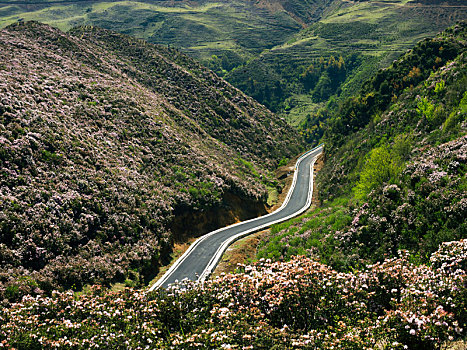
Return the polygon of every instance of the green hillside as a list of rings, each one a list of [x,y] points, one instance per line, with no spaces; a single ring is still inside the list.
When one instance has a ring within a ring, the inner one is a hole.
[[[408,250],[413,262],[425,262],[442,242],[465,239],[467,235],[465,219],[466,214],[465,167],[467,140],[466,136],[467,100],[467,24],[462,24],[449,29],[433,39],[424,40],[386,69],[381,70],[365,83],[358,94],[346,100],[338,110],[330,114],[323,128],[326,153],[326,160],[317,180],[318,193],[323,205],[301,218],[273,227],[272,236],[265,239],[257,257],[279,260],[287,259],[296,254],[310,255],[336,268],[345,270],[397,256],[400,249]]]
[[[333,108],[339,100],[355,93],[361,84],[380,68],[386,66],[421,39],[431,36],[460,20],[467,18],[467,6],[461,2],[453,0],[443,2],[406,0],[373,1],[313,0],[302,1],[288,0],[266,0],[254,2],[243,0],[210,2],[206,1],[76,1],[66,2],[41,0],[27,5],[20,0],[0,4],[0,27],[22,20],[36,20],[53,25],[63,30],[82,25],[93,25],[131,35],[154,43],[173,46],[188,54],[273,111],[278,112],[293,125],[300,125],[309,118],[312,124],[317,111],[324,106],[333,95],[329,108]]]
[[[299,125],[309,116],[313,116],[316,109],[324,106],[332,95],[336,95],[344,98],[355,93],[361,84],[380,68],[385,67],[420,40],[431,36],[460,20],[467,19],[467,6],[459,4],[424,4],[403,0],[394,1],[369,1],[355,2],[345,1],[333,4],[321,20],[305,29],[283,44],[264,52],[258,57],[227,75],[229,81],[273,110],[278,111],[286,117],[291,124]],[[329,107],[337,105],[334,98]]]
[[[304,1],[282,0],[267,0],[255,3],[243,0],[227,1],[130,1],[52,1],[42,0],[26,6],[24,1],[11,1],[7,3],[0,3],[0,27],[22,20],[35,20],[52,25],[64,30],[83,25],[93,25],[131,35],[154,43],[168,45],[176,47],[216,69],[221,75],[223,70],[229,70],[238,65],[245,62],[263,51],[286,41],[308,23],[318,19],[330,0],[310,0]]]

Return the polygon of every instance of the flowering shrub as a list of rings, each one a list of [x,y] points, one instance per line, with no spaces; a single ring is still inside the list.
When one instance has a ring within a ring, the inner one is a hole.
[[[277,260],[287,260],[293,255],[300,254],[314,257],[338,270],[348,271],[357,266],[380,261],[386,257],[395,257],[400,249],[410,250],[412,262],[428,262],[427,257],[436,250],[442,242],[465,238],[465,218],[467,214],[465,183],[466,169],[463,165],[467,156],[467,137],[463,136],[450,142],[426,150],[406,164],[395,184],[384,183],[370,192],[363,205],[344,197],[335,200],[300,217],[285,223],[274,225],[269,236],[262,239],[256,257]]]
[[[402,173],[402,178],[396,184],[383,186],[373,191],[368,197],[368,204],[360,210],[350,226],[348,242],[344,242],[342,249],[351,251],[356,246],[364,246],[360,251],[360,258],[368,257],[374,260],[386,253],[395,255],[398,249],[402,248],[411,250],[416,255],[424,257],[436,250],[440,243],[444,241],[457,240],[465,237],[465,228],[464,219],[467,215],[467,199],[463,183],[467,169],[459,164],[464,163],[467,156],[467,137],[463,136],[458,139],[430,149],[408,163]]]
[[[340,273],[308,258],[296,257],[285,263],[262,260],[252,266],[242,266],[243,273],[225,275],[203,284],[184,282],[163,291],[148,293],[128,289],[114,294],[97,287],[90,294],[74,296],[72,292],[54,292],[51,297],[24,297],[22,302],[0,312],[0,342],[5,346],[19,349],[46,348],[168,348],[175,349],[228,348],[247,349],[270,348],[370,349],[379,348],[406,349],[437,349],[444,341],[465,336],[467,296],[465,291],[467,240],[445,243],[431,257],[432,265],[413,265],[404,251],[399,257],[386,260],[353,273]]]

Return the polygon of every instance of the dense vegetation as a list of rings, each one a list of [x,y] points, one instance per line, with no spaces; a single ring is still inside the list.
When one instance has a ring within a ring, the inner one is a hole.
[[[466,256],[454,247],[465,245],[467,208],[466,174],[467,170],[467,24],[461,23],[445,31],[434,39],[424,40],[386,69],[380,71],[362,87],[359,94],[350,98],[334,113],[329,113],[327,122],[323,127],[326,150],[326,161],[318,176],[317,187],[322,205],[299,218],[273,226],[270,236],[266,236],[260,244],[257,257],[294,263],[297,255],[307,256],[339,271],[350,273],[359,272],[373,276],[372,268],[385,266],[392,273],[410,264],[410,270],[422,275],[427,267],[434,268],[440,264],[433,262],[433,256],[441,256],[439,249],[453,249],[449,254],[460,264],[459,278],[466,278]],[[435,308],[456,319],[457,333],[450,333],[449,322],[434,321],[445,333],[433,342],[433,335],[420,337],[419,329],[429,329],[435,314],[425,314],[427,304],[418,304],[397,286],[391,291],[397,295],[389,302],[382,299],[373,300],[380,292],[375,290],[369,293],[369,304],[364,300],[364,313],[373,310],[382,317],[362,327],[361,311],[354,310],[352,314],[357,320],[345,320],[346,308],[341,306],[331,315],[338,319],[331,343],[320,343],[317,347],[328,348],[332,345],[341,349],[364,348],[378,348],[439,349],[442,342],[460,338],[465,340],[467,320],[465,309],[467,297],[465,285],[451,288],[444,293],[438,293],[435,286],[444,285],[446,275],[433,273],[429,284],[421,288],[417,282],[412,281],[406,286],[412,296],[418,295],[424,301],[431,300]],[[445,296],[449,299],[460,298],[456,306],[463,305],[459,310],[446,311],[443,300]],[[385,291],[387,276],[378,274],[378,283]],[[380,340],[376,340],[372,328],[383,327]],[[402,258],[406,262],[396,266],[388,264]],[[355,287],[344,284],[342,290],[355,291]],[[330,304],[342,302],[341,296],[335,301],[324,297]],[[406,280],[401,275],[397,275],[396,281]],[[311,343],[316,346],[316,332]],[[397,300],[404,300],[405,304],[398,304]],[[340,334],[351,323],[350,329]],[[321,305],[313,301],[309,305]]]
[[[452,340],[465,333],[467,311],[466,278],[467,241],[445,243],[431,256],[429,265],[414,265],[406,254],[350,273],[340,273],[305,257],[295,258],[286,263],[260,262],[254,266],[246,266],[243,273],[224,276],[201,285],[177,286],[166,291],[147,293],[128,289],[119,293],[110,293],[95,287],[90,294],[75,296],[71,293],[54,293],[50,298],[28,297],[12,307],[0,310],[0,343],[7,348],[26,349],[56,348],[65,349],[109,348],[116,349],[346,349],[409,349],[416,350],[439,349],[448,340]]]
[[[306,64],[298,67],[288,61],[283,55],[281,59],[286,61],[266,64],[260,60],[254,60],[248,63],[247,67],[239,67],[225,77],[239,88],[274,111],[278,111],[284,108],[288,110],[290,106],[284,105],[285,99],[295,93],[309,94],[316,103],[325,101],[338,90],[340,86],[361,62],[361,59],[357,53],[343,56],[310,57],[306,60]]]
[[[170,219],[175,207],[207,210],[220,203],[227,192],[252,200],[264,200],[265,169],[298,150],[289,144],[296,141],[283,121],[180,53],[96,28],[78,28],[68,35],[32,22],[2,30],[0,45],[7,58],[1,63],[2,115],[1,143],[2,187],[2,238],[8,239],[0,245],[2,294],[14,301],[21,293],[33,294],[0,310],[0,345],[19,349],[64,348],[281,349],[285,348],[336,349],[438,349],[450,346],[452,341],[465,340],[467,327],[467,193],[466,189],[467,153],[467,25],[461,23],[433,38],[422,42],[362,85],[357,94],[311,117],[317,124],[309,138],[324,138],[326,161],[318,176],[318,195],[322,205],[291,221],[274,226],[257,251],[260,260],[251,266],[240,266],[239,272],[199,284],[187,282],[153,293],[128,289],[115,293],[94,285],[81,293],[48,291],[57,286],[69,288],[71,283],[105,283],[120,278],[138,278],[150,264],[156,263],[171,237],[165,219]],[[360,56],[334,55],[310,60],[297,77],[310,93],[325,100],[333,91],[320,87],[320,81],[348,82],[347,70],[359,72]],[[375,6],[362,1],[356,6]]]
[[[303,217],[273,227],[272,236],[265,239],[258,253],[259,257],[283,260],[298,254],[310,255],[340,270],[344,271],[389,257],[395,257],[400,249],[409,250],[413,262],[426,262],[430,255],[445,241],[457,241],[467,236],[466,217],[466,168],[467,142],[466,132],[467,100],[467,57],[466,52],[467,24],[460,24],[444,32],[434,39],[422,41],[412,50],[393,63],[389,68],[382,70],[364,85],[359,94],[347,100],[334,115],[330,116],[325,127],[326,162],[318,177],[318,192],[323,205]]]
[[[305,129],[310,129],[319,124],[320,120],[313,119],[312,110],[326,105],[327,110],[335,108],[337,102],[357,93],[362,84],[381,68],[387,66],[395,59],[423,38],[433,36],[458,20],[464,20],[467,15],[465,7],[416,4],[410,1],[367,1],[363,2],[334,2],[319,21],[312,24],[281,45],[276,46],[227,74],[227,80],[274,111],[280,112],[291,124],[300,125],[309,118]],[[341,69],[325,69],[328,74],[322,74],[323,66],[333,59],[340,63]],[[321,119],[326,120],[325,114]]]
[[[309,129],[321,122],[312,117],[311,112],[324,106],[333,95],[327,109],[336,106],[336,100],[355,94],[363,82],[380,68],[385,66],[424,37],[432,35],[466,17],[466,9],[455,0],[409,1],[404,0],[351,2],[339,0],[267,0],[252,2],[243,0],[227,1],[167,1],[141,0],[136,2],[122,1],[90,1],[54,2],[43,0],[27,5],[18,0],[0,4],[0,27],[21,20],[36,20],[56,26],[63,30],[82,25],[94,25],[134,36],[151,42],[179,48],[273,111],[279,112],[291,123],[297,126],[310,119],[304,129]]]
[[[268,193],[265,186],[271,178],[267,169],[275,168],[279,159],[297,154],[302,144],[283,120],[277,119],[267,110],[178,51],[152,45],[126,36],[95,28],[79,28],[71,35],[34,22],[11,25],[0,32],[0,218],[0,301],[15,301],[25,293],[46,294],[55,289],[81,289],[85,284],[100,283],[105,285],[127,279],[129,284],[145,283],[169,255],[176,231],[172,230],[175,214],[184,216],[186,233],[195,235],[236,220],[227,214],[242,216],[260,214]],[[231,197],[244,200],[244,210],[232,206]],[[190,214],[197,215],[195,223],[190,221]],[[211,210],[220,210],[215,216]]]

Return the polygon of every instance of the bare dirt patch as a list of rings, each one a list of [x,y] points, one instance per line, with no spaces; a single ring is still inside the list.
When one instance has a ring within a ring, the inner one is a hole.
[[[325,157],[323,152],[317,159],[314,165],[314,171],[313,175],[314,179],[313,186],[312,207],[320,206],[321,204],[319,200],[318,194],[319,192],[319,187],[316,182],[316,176],[319,171],[323,168]]]
[[[254,259],[256,255],[257,246],[265,234],[267,234],[269,230],[265,230],[256,233],[239,240],[234,243],[227,249],[217,267],[212,275],[212,279],[224,273],[233,273],[237,268],[238,264],[243,264],[251,259]]]

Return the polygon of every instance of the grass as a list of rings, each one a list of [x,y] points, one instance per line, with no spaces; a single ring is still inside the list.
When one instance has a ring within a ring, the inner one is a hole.
[[[312,251],[323,263],[336,265],[336,267],[345,265],[345,259],[332,249],[335,248],[333,232],[341,229],[350,223],[351,217],[347,211],[346,205],[350,199],[342,197],[329,203],[322,207],[314,208],[313,207],[304,214],[296,218],[272,226],[269,234],[264,236],[257,249],[256,259],[288,260],[295,255],[309,255]]]
[[[291,108],[288,108],[283,112],[280,115],[284,117],[291,126],[299,127],[310,113],[316,112],[320,108],[324,107],[324,103],[314,103],[312,97],[307,94],[294,94],[286,101],[287,105]]]
[[[279,193],[276,187],[269,187],[268,185],[267,190],[268,190],[268,194],[267,205],[269,206],[271,206],[276,205],[279,199]]]
[[[240,239],[232,244],[226,251],[223,255],[221,260],[214,271],[211,277],[212,278],[219,276],[223,273],[232,273],[238,270],[238,264],[242,264],[249,263],[255,259],[256,249],[261,239],[267,234],[268,230],[258,232]]]
[[[4,27],[19,20],[35,20],[52,25],[64,30],[81,25],[95,25],[121,32],[156,43],[179,47],[198,59],[207,62],[213,54],[220,55],[232,49],[245,61],[267,48],[280,44],[285,41],[300,30],[300,25],[289,15],[262,8],[240,0],[231,2],[208,2],[198,5],[192,3],[178,2],[174,5],[165,6],[149,1],[117,1],[53,4],[41,8],[37,7],[28,10],[18,5],[0,6],[0,27]]]

